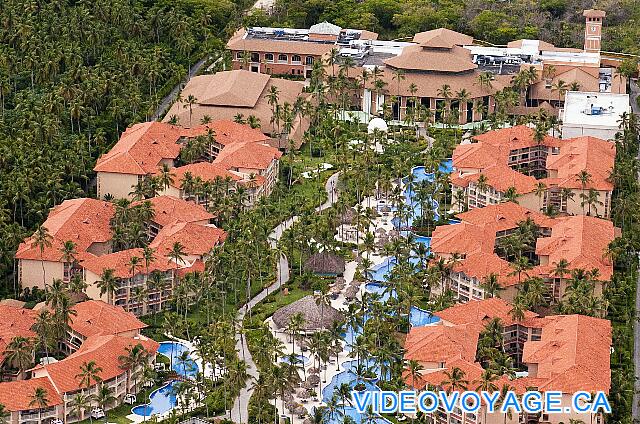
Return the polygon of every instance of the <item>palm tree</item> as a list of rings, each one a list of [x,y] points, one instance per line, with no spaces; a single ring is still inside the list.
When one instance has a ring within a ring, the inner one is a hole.
[[[411,385],[412,389],[416,390],[416,381],[417,383],[421,371],[425,368],[417,361],[412,359],[407,361],[405,367],[406,365],[406,370],[411,378],[412,383]]]
[[[542,210],[542,199],[545,193],[546,193],[547,185],[542,182],[538,182],[534,190],[534,194],[538,197],[539,201],[539,210]]]
[[[518,194],[516,189],[514,186],[510,186],[504,192],[502,197],[505,201],[514,203],[518,204],[518,200],[517,200],[520,195]]]
[[[2,363],[3,368],[6,366],[18,371],[18,375],[19,375],[33,364],[34,354],[33,349],[33,345],[30,339],[21,336],[17,336],[12,338],[5,348],[2,356],[4,356]]]
[[[137,370],[146,363],[148,363],[149,353],[139,342],[135,345],[125,347],[126,354],[118,356],[119,368],[127,372],[126,379],[127,379],[126,388],[128,394],[130,387],[130,379],[133,374],[134,378],[133,393],[137,393]]]
[[[108,421],[106,416],[106,412],[110,405],[112,405],[117,399],[113,394],[112,389],[105,385],[101,385],[101,386],[95,396],[95,400],[97,404],[105,413],[105,421]]]
[[[586,169],[582,169],[576,176],[576,181],[580,182],[582,191],[581,195],[583,195],[586,190],[587,185],[592,181],[592,176]],[[582,213],[584,216],[584,207],[586,203],[583,202],[581,205],[582,207]]]
[[[75,378],[80,381],[79,382],[80,387],[88,388],[95,384],[102,382],[102,378],[100,376],[101,371],[102,373],[102,368],[97,365],[93,360],[88,362],[86,361],[83,362],[80,367],[80,373],[76,374]]]
[[[552,91],[557,91],[558,95],[558,107],[560,104],[561,100],[561,96],[563,96],[566,92],[569,87],[566,83],[566,82],[560,79],[555,83],[552,86]]]
[[[100,290],[100,294],[101,298],[106,292],[107,296],[107,303],[112,304],[114,303],[114,299],[113,299],[115,291],[119,288],[119,283],[115,276],[115,269],[107,268],[102,271],[99,282],[95,283]]]
[[[48,393],[44,388],[40,387],[36,387],[33,393],[30,397],[29,406],[33,406],[37,407],[38,411],[38,421],[42,422],[41,416],[42,410],[46,408],[49,404]]]
[[[71,404],[71,409],[74,413],[78,420],[84,420],[84,414],[87,409],[91,408],[91,402],[94,395],[86,395],[82,392],[78,392],[72,399]]]
[[[498,280],[499,275],[495,273],[491,273],[485,277],[481,283],[479,287],[483,289],[485,297],[491,298],[496,297],[500,298],[500,292],[504,290],[504,289]]]
[[[4,405],[0,403],[0,424],[8,424],[10,423],[10,419],[11,413],[6,409],[5,405]]]
[[[192,115],[192,111],[193,105],[197,103],[198,100],[193,94],[189,94],[185,100],[185,105],[184,103],[183,108],[188,108],[189,110],[189,127],[191,127]]]
[[[32,248],[37,247],[39,251],[43,275],[43,287],[47,287],[46,278],[46,273],[44,263],[44,249],[51,247],[53,238],[49,233],[48,229],[42,225],[36,229],[33,235],[33,239],[31,245]]]

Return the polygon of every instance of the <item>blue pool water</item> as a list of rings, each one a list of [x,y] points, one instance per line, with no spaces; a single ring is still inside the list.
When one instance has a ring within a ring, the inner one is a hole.
[[[171,360],[172,369],[179,375],[186,378],[195,378],[199,370],[198,366],[189,353],[188,347],[181,343],[169,341],[167,342],[161,342],[157,352]],[[156,414],[161,414],[174,408],[177,403],[175,390],[180,381],[174,380],[162,387],[153,391],[150,395],[149,403],[132,408],[132,413],[146,417]],[[183,352],[187,352],[186,358],[182,360]]]
[[[296,357],[300,364],[305,364],[305,365],[309,363],[310,358],[304,355],[296,355]],[[280,358],[280,362],[285,363],[290,363],[290,359],[288,356],[284,356]]]
[[[133,413],[142,416],[148,417],[154,414],[161,414],[170,410],[176,406],[177,402],[175,391],[175,386],[180,382],[176,381],[173,381],[158,389],[150,394],[150,402],[146,404],[137,406],[131,409]]]
[[[189,352],[188,347],[181,343],[177,342],[168,341],[166,342],[161,342],[157,352],[170,359],[172,365],[172,369],[181,376],[195,378],[199,370],[197,365],[190,355],[187,355],[187,359],[183,361],[181,358],[184,352]]]

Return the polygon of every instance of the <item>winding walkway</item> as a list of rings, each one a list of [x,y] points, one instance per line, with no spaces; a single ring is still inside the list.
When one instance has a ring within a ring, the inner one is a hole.
[[[238,311],[236,332],[235,336],[236,348],[241,358],[246,362],[249,379],[248,384],[243,387],[235,401],[229,418],[236,423],[248,423],[248,404],[253,392],[252,381],[260,376],[247,345],[246,339],[241,331],[243,319],[248,312],[271,293],[277,290],[289,280],[289,266],[287,257],[282,253],[277,265],[276,281],[256,295]],[[331,207],[337,201],[339,194],[337,186],[339,171],[330,176],[325,185],[328,200],[314,210],[320,212]],[[270,248],[275,248],[283,233],[299,220],[299,216],[294,216],[277,225],[269,235]]]

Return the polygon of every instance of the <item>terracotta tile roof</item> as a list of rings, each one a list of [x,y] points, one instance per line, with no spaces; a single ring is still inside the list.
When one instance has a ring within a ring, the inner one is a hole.
[[[179,277],[183,277],[188,274],[191,273],[203,273],[205,270],[205,266],[204,262],[198,259],[194,261],[191,265],[191,266],[178,269],[177,273]]]
[[[227,233],[222,229],[211,226],[205,226],[193,223],[178,222],[163,227],[150,245],[151,248],[154,248],[159,255],[167,255],[171,250],[175,242],[181,243],[184,247],[185,252],[189,255],[196,255],[200,256],[205,255],[211,251],[215,246],[220,244],[227,238]]]
[[[255,106],[270,79],[270,75],[242,70],[236,71],[225,71],[210,75],[203,75],[192,78],[185,89],[183,96],[188,96],[187,91],[197,93],[197,105],[222,106],[230,106],[251,108]]]
[[[100,172],[119,173],[141,175],[151,174],[157,171],[162,159],[176,159],[180,151],[178,141],[183,135],[183,128],[159,122],[146,122],[133,125],[126,130],[111,150],[98,159],[93,171]]]
[[[456,45],[459,46],[468,45],[473,43],[473,37],[445,28],[439,28],[433,30],[417,33],[414,36],[413,41],[416,43],[436,48],[451,48]]]
[[[596,17],[602,18],[606,16],[606,12],[602,10],[594,9],[588,9],[583,11],[583,16],[586,17]]]
[[[103,370],[97,374],[102,380],[106,381],[124,373],[119,364],[118,357],[126,354],[126,348],[140,344],[152,354],[156,354],[159,344],[154,341],[143,336],[133,338],[114,335],[103,335],[99,336],[91,336],[85,340],[79,350],[61,361],[43,367],[58,390],[65,393],[81,389],[79,379],[75,377],[81,372],[82,363],[93,361]]]
[[[539,182],[534,177],[523,174],[514,170],[509,166],[499,164],[486,168],[480,173],[465,175],[459,178],[476,183],[482,174],[486,177],[488,186],[493,187],[496,191],[504,193],[511,187],[515,187],[517,194],[524,194],[533,192]]]
[[[518,284],[518,279],[517,275],[510,275],[513,271],[513,269],[508,261],[504,260],[494,253],[478,252],[466,256],[466,258],[455,264],[452,271],[463,273],[469,277],[474,277],[481,281],[492,273],[498,274],[498,283],[504,287],[512,286]]]
[[[615,143],[610,142],[593,137],[580,137],[566,140],[560,149],[559,154],[552,154],[547,157],[546,169],[556,172],[555,186],[581,190],[582,186],[576,176],[583,170],[587,170],[591,176],[591,182],[586,185],[586,189],[593,188],[597,190],[610,191],[614,189],[609,177],[614,165],[616,152]]]
[[[227,49],[235,51],[264,52],[293,54],[320,56],[332,51],[330,50],[337,47],[333,44],[303,41],[292,41],[268,39],[244,38],[246,32],[244,28],[237,31],[227,44]]]
[[[190,137],[194,137],[207,134],[209,129],[213,130],[215,141],[223,145],[226,145],[239,142],[265,142],[270,139],[258,129],[251,128],[249,125],[237,123],[231,120],[222,119],[217,120],[205,125],[201,125],[188,129],[184,129],[184,133]]]
[[[140,258],[139,265],[136,270],[136,274],[141,274],[147,271],[143,259],[143,249],[136,248],[108,254],[92,258],[82,262],[81,265],[84,269],[88,270],[97,275],[100,276],[105,269],[113,269],[114,273],[117,278],[131,278],[131,268],[129,264],[132,257],[136,257]],[[149,264],[149,273],[155,270],[160,271],[166,271],[175,268],[175,263],[160,255],[156,254],[154,261]]]
[[[452,158],[454,167],[459,170],[465,168],[470,168],[480,170],[493,166],[499,163],[507,163],[510,150],[508,146],[493,145],[488,143],[482,143],[478,142],[469,144],[460,144],[455,149]]]
[[[463,254],[469,254],[482,251],[489,253],[493,252],[495,239],[495,232],[491,232],[492,229],[485,227],[464,222],[454,225],[445,225],[436,227],[432,235],[431,247],[431,251],[437,254],[447,253],[448,254],[458,253]]]
[[[545,318],[540,341],[525,342],[522,359],[525,364],[536,364],[537,372],[531,377],[547,379],[547,382],[539,386],[540,390],[557,390],[567,393],[572,393],[578,390],[582,390],[591,392],[600,390],[608,392],[611,384],[610,367],[611,325],[608,320],[578,315],[550,316]]]
[[[272,134],[277,131],[271,122],[272,110],[268,102],[267,96],[272,86],[278,88],[280,104],[288,103],[293,105],[298,97],[306,98],[311,95],[303,92],[304,84],[301,82],[275,78],[271,78],[267,75],[240,70],[220,72],[212,75],[203,75],[191,79],[184,88],[182,93],[185,98],[192,95],[205,103],[198,101],[191,109],[191,120],[189,110],[184,108],[182,104],[174,103],[163,119],[167,123],[174,115],[182,126],[191,126],[191,123],[199,123],[205,115],[225,120],[233,120],[236,114],[252,115],[260,120],[261,131],[266,134]],[[291,134],[300,139],[307,124],[299,117],[294,120]],[[205,101],[210,96],[214,100],[210,102]],[[266,77],[266,83],[261,82]]]
[[[138,319],[132,314],[125,311],[122,307],[111,305],[99,300],[89,300],[77,304],[72,308],[76,311],[77,315],[72,317],[71,328],[76,332],[86,337],[101,335],[115,335],[141,329],[148,326]]]
[[[494,318],[499,318],[505,327],[513,323],[510,313],[512,306],[500,298],[495,297],[478,301],[472,300],[466,303],[458,304],[433,314],[444,320],[455,325],[475,323],[484,323]],[[537,317],[536,313],[529,311],[525,311],[525,319]]]
[[[523,41],[536,41],[539,43],[538,46],[541,51],[551,50],[555,48],[556,47],[552,44],[541,40],[526,40],[521,39],[517,40],[514,40],[507,43],[507,47],[510,48],[521,48],[523,43]]]
[[[543,266],[538,269],[541,273],[550,273],[554,265],[562,259],[568,260],[570,269],[582,268],[586,270],[597,268],[600,272],[600,280],[605,281],[610,280],[613,272],[613,265],[606,255],[606,251],[609,244],[615,237],[615,228],[610,221],[588,216],[572,216],[554,219],[551,236],[538,239],[536,245],[536,255],[548,257],[549,266]]]
[[[33,396],[37,388],[41,388],[45,390],[47,394],[47,406],[54,406],[63,404],[63,400],[51,383],[47,377],[8,382],[0,382],[0,404],[4,405],[6,411],[24,411],[38,408],[37,405],[31,404]]]
[[[203,181],[213,181],[218,177],[223,178],[221,179],[230,178],[233,182],[242,179],[234,174],[228,171],[223,167],[219,165],[207,162],[199,162],[171,169],[171,172],[174,176],[174,181],[172,185],[177,188],[181,188],[184,176],[188,171],[194,178],[198,177]]]
[[[412,327],[407,336],[405,343],[405,359],[410,360],[416,360],[420,362],[443,362],[447,363],[456,359],[463,359],[471,362],[475,361],[478,338],[481,326],[477,324],[450,326],[442,325],[434,325],[419,327]]]
[[[518,204],[511,202],[506,202],[495,205],[490,205],[483,208],[475,208],[457,215],[457,218],[464,222],[471,223],[477,225],[486,225],[494,222],[496,231],[502,231],[517,228],[519,222],[530,218],[537,224],[543,227],[550,227],[553,221],[552,219],[540,213],[529,210]]]
[[[3,354],[6,347],[14,337],[18,337],[34,338],[37,334],[31,328],[35,322],[37,313],[32,310],[8,305],[0,304],[0,363],[4,356]]]
[[[464,372],[464,379],[468,381],[467,388],[469,390],[473,390],[481,376],[483,371],[482,367],[477,363],[461,359],[456,359],[446,363],[445,369],[442,369],[429,372],[427,369],[417,380],[415,387],[418,388],[423,388],[428,384],[438,387],[441,387],[446,390],[450,387],[446,383],[448,379],[446,372],[450,372],[454,368],[458,368]],[[411,384],[411,379],[409,375],[405,374],[405,380],[407,384]]]
[[[215,217],[202,206],[192,202],[166,195],[164,195],[141,201],[131,203],[134,205],[147,201],[151,202],[155,213],[152,221],[161,226],[165,226],[175,222],[191,222],[208,221]]]
[[[79,198],[65,201],[59,205],[51,209],[48,216],[43,225],[48,231],[52,238],[50,247],[45,247],[42,258],[47,261],[62,262],[62,256],[61,249],[65,241],[69,240],[75,242],[78,255],[77,259],[94,256],[89,253],[85,253],[93,243],[107,243],[111,238],[110,220],[114,212],[114,205],[109,202],[87,198]],[[29,237],[17,248],[16,259],[40,260],[41,256],[39,247],[33,245],[33,237]]]
[[[489,144],[495,146],[507,146],[511,150],[535,146],[539,144],[534,138],[534,130],[524,125],[517,125],[517,126],[493,130],[473,137],[476,141]],[[548,147],[560,147],[564,142],[558,138],[547,135],[546,134],[541,144]]]
[[[235,170],[244,168],[245,169],[266,170],[274,160],[281,158],[282,154],[279,150],[273,147],[261,144],[253,143],[237,143],[226,147],[220,153],[213,163],[228,169]]]
[[[420,71],[448,73],[459,73],[473,71],[478,67],[472,61],[470,50],[454,45],[446,48],[449,42],[441,37],[434,37],[423,44],[404,47],[400,55],[384,60],[385,65],[392,68],[401,69],[409,71]],[[440,47],[441,43],[445,45],[445,49]],[[434,47],[430,46],[432,43]]]

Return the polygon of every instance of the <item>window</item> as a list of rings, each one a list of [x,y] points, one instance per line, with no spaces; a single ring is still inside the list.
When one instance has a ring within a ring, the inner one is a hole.
[[[295,63],[300,63],[301,61],[301,57],[298,55],[293,55],[292,58],[292,62]]]
[[[288,60],[288,58],[286,54],[279,54],[278,59],[279,62],[287,62]]]
[[[256,52],[252,53],[251,54],[251,62],[259,62],[260,60],[259,53],[254,53]]]
[[[265,60],[268,62],[273,62],[274,60],[274,55],[271,53],[266,53],[265,56]]]
[[[305,60],[306,65],[313,65],[314,61],[314,58],[311,56],[307,56]]]

